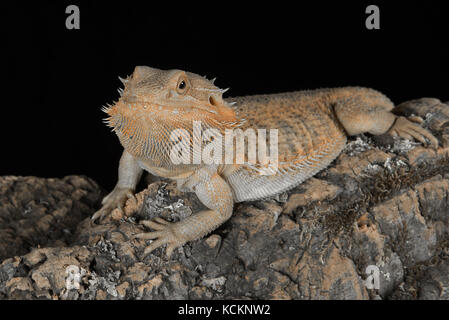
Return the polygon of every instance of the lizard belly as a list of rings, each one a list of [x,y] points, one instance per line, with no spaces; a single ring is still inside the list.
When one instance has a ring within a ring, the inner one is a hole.
[[[342,135],[341,137],[321,150],[321,151],[299,159],[296,163],[286,167],[280,167],[275,175],[261,175],[256,171],[249,167],[243,165],[237,170],[224,178],[232,188],[235,202],[251,201],[270,197],[292,189],[331,164],[331,163],[340,153],[344,147],[346,142],[346,137]]]

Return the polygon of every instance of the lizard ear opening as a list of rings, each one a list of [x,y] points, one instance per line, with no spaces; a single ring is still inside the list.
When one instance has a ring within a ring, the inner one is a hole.
[[[213,96],[209,96],[209,103],[213,106],[217,106],[217,102],[215,98]]]

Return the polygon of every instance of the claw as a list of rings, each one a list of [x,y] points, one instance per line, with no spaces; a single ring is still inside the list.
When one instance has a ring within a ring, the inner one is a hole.
[[[414,137],[413,137],[405,131],[403,131],[405,130],[401,131],[400,136],[405,139],[412,141],[414,140]],[[420,141],[423,142],[422,138]],[[425,143],[425,140],[424,141]]]
[[[169,225],[170,223],[170,222],[166,220],[159,217],[156,217],[154,220],[159,223],[165,225]]]
[[[409,134],[414,138],[422,143],[426,146],[429,144],[426,139],[424,135],[423,135],[418,131],[413,128],[409,128],[408,133]]]
[[[178,247],[173,244],[170,245],[168,245],[166,249],[166,255],[169,260],[174,250],[175,249]]]
[[[162,246],[167,243],[165,239],[161,238],[161,239],[154,240],[144,251],[144,255],[146,256],[147,255],[156,249]],[[167,252],[167,255],[169,258],[168,254]]]
[[[137,239],[152,240],[157,238],[162,235],[157,233],[159,232],[150,232],[146,233],[140,233],[133,236],[133,238]]]
[[[104,211],[105,210],[101,209],[96,212],[95,213],[91,218],[91,221],[94,222],[99,219],[100,219],[100,222],[104,217]]]
[[[424,122],[423,118],[422,118],[418,116],[412,116],[408,117],[409,118],[407,119],[411,121],[418,124],[422,124]]]
[[[165,230],[167,225],[163,225],[160,223],[155,222],[157,221],[145,220],[143,221],[141,221],[140,224],[142,224],[149,228],[156,230]]]

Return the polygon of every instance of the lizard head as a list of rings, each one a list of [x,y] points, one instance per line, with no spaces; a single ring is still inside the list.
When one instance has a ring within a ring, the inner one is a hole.
[[[124,89],[119,89],[121,96],[118,102],[102,109],[110,116],[105,121],[117,134],[122,144],[131,154],[142,156],[156,140],[163,144],[167,132],[172,132],[176,129],[184,129],[191,133],[194,121],[200,121],[204,129],[213,128],[221,131],[238,127],[244,123],[245,119],[238,119],[233,108],[223,99],[222,94],[226,91],[215,86],[212,81],[193,73],[177,70],[161,70],[139,65],[127,79],[121,79],[125,86]]]
[[[142,66],[137,66],[131,76],[121,82],[125,84],[120,101],[126,104],[144,104],[156,106],[160,106],[164,108],[189,108],[201,110],[212,113],[223,112],[230,106],[224,101],[222,95],[226,91],[215,86],[212,81],[193,73],[187,72],[180,70],[163,70]]]

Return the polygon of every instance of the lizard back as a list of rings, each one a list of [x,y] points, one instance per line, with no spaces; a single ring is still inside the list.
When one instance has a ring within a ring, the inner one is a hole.
[[[278,146],[279,160],[277,173],[270,175],[262,175],[253,167],[244,165],[224,178],[233,188],[236,202],[256,200],[276,195],[293,188],[326,167],[336,158],[343,148],[346,142],[346,135],[344,129],[337,119],[332,107],[331,101],[327,98],[329,93],[327,90],[314,90],[268,95],[258,95],[232,98],[228,100],[237,102],[235,111],[238,117],[245,118],[246,122],[242,130],[249,128],[258,129],[278,129]]]

